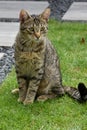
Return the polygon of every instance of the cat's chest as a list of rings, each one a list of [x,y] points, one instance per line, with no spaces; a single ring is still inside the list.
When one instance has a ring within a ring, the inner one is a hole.
[[[30,77],[31,76],[35,73],[35,69],[39,67],[40,69],[41,64],[42,66],[43,60],[37,53],[33,52],[20,52],[20,54],[17,58],[16,56],[15,64],[16,62],[16,68],[20,74],[21,75],[25,75]]]
[[[20,44],[16,44],[15,51],[15,57],[17,60],[21,60],[20,59],[24,61],[30,61],[32,59],[39,59],[37,60],[42,59],[43,59],[43,57],[45,54],[46,46],[44,42],[37,42],[31,41],[33,42],[28,41],[24,43],[19,42],[21,43]]]
[[[20,51],[23,52],[35,52],[39,51],[39,52],[43,50],[44,48],[44,42],[40,42],[32,41],[28,41],[24,43],[24,44],[20,42],[19,47]]]
[[[40,43],[36,42],[27,42],[23,44],[22,45],[20,41],[20,44],[16,44],[15,51],[15,60],[19,63],[27,62],[26,63],[26,64],[30,64],[32,61],[32,64],[36,62],[36,59],[38,61],[43,60],[45,53],[45,46],[44,42],[38,42]]]

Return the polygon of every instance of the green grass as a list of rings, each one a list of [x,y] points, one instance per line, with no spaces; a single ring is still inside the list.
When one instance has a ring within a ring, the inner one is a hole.
[[[24,106],[24,105],[17,102],[18,95],[13,95],[11,94],[11,90],[17,86],[16,76],[15,73],[14,68],[0,87],[0,130],[87,130],[87,103],[83,104],[80,104],[69,97],[67,95],[59,99],[55,99],[47,101],[43,103],[41,103],[35,102],[35,103],[28,106]],[[87,24],[85,23],[62,23],[52,20],[50,20],[49,25],[49,29],[48,36],[54,45],[59,55],[60,59],[61,71],[62,75],[63,85],[67,85],[77,87],[77,86],[79,82],[84,82],[87,86]],[[85,40],[84,44],[81,42],[83,37]]]

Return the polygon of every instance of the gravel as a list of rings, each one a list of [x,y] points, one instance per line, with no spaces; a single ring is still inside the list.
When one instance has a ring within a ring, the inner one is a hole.
[[[0,59],[0,83],[2,83],[2,82],[10,71],[11,71],[12,67],[13,64],[14,66],[14,49],[10,47],[0,47],[0,52],[1,52],[5,53],[3,57],[3,58]]]

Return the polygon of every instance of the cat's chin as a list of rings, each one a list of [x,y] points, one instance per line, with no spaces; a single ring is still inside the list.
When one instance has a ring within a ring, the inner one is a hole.
[[[41,36],[38,38],[35,36],[33,36],[31,40],[33,39],[35,41],[40,41],[40,42],[44,40],[45,38],[45,36]]]
[[[42,38],[36,39],[38,38],[34,38],[33,41],[35,43],[40,43],[44,41]]]

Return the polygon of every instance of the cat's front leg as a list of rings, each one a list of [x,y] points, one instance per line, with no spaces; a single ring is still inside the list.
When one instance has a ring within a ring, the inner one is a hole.
[[[19,89],[19,95],[18,102],[23,102],[25,99],[27,91],[27,86],[26,88],[27,84],[26,86],[26,80],[22,78],[20,78],[18,79]]]
[[[44,58],[43,60],[44,55],[42,58],[43,59],[37,59],[39,60],[35,59],[34,58],[34,63],[33,61],[34,65],[31,76],[29,79],[28,86],[27,90],[26,97],[23,103],[25,104],[23,105],[26,105],[34,102],[34,101],[36,97],[39,86],[43,76],[44,72]]]
[[[23,105],[26,105],[34,102],[37,92],[40,82],[40,80],[38,79],[32,79],[29,84],[27,91],[26,97],[23,103],[25,104]]]

